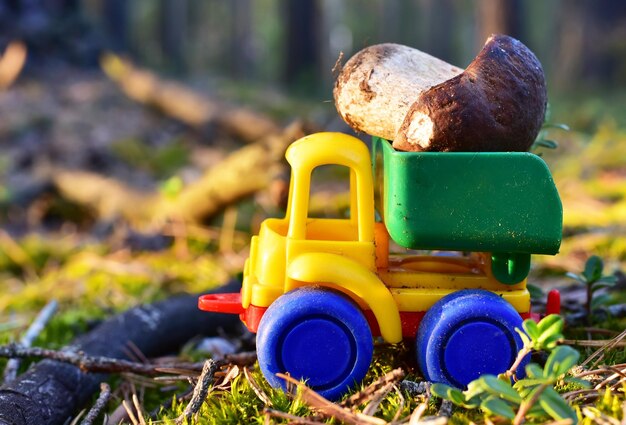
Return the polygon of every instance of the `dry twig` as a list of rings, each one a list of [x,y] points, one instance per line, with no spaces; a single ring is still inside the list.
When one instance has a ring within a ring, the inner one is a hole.
[[[52,300],[41,310],[33,322],[29,327],[24,335],[20,340],[19,344],[24,347],[30,347],[36,338],[43,330],[56,311],[59,304],[54,300]],[[4,370],[4,383],[9,382],[16,378],[20,363],[19,359],[10,358]]]
[[[388,423],[382,419],[366,415],[362,413],[352,411],[328,400],[309,388],[305,385],[291,377],[284,374],[277,374],[278,377],[285,380],[300,389],[300,395],[303,402],[304,402],[324,416],[328,418],[334,418],[347,424],[360,425],[385,425]]]
[[[81,352],[63,351],[54,350],[37,347],[26,348],[16,344],[9,344],[0,347],[0,357],[11,358],[44,358],[51,359],[71,364],[78,367],[84,371],[114,373],[129,372],[146,375],[156,375],[165,369],[169,368],[173,368],[189,370],[201,370],[201,363],[176,363],[169,365],[163,365],[149,364],[133,362],[121,359],[93,356],[88,356]]]
[[[81,425],[92,425],[97,418],[100,414],[108,402],[111,394],[111,390],[110,386],[106,383],[101,383],[100,386],[101,390],[100,394],[98,398],[94,404],[80,424]]]
[[[189,403],[185,408],[183,412],[176,420],[176,424],[182,424],[189,421],[193,415],[197,413],[204,402],[208,393],[210,385],[213,383],[215,371],[219,368],[218,363],[210,359],[205,361],[202,372],[194,389],[192,397]]]
[[[144,375],[153,376],[162,373],[198,372],[203,370],[204,363],[177,362],[168,364],[157,364],[139,363],[121,359],[96,356],[88,356],[81,352],[63,351],[54,350],[37,347],[23,347],[17,344],[8,344],[0,347],[0,357],[11,358],[45,358],[59,361],[77,366],[83,371],[96,372],[116,373],[129,372]],[[256,357],[249,353],[241,353],[237,355],[230,355],[215,363],[220,366],[232,363],[237,364],[249,364]]]
[[[585,366],[593,360],[595,361],[592,367],[596,367],[599,363],[603,357],[606,350],[613,348],[617,344],[621,342],[626,336],[626,329],[624,331],[611,340],[610,340],[603,346],[597,350],[583,362],[580,366],[583,367]]]
[[[248,368],[244,368],[244,374],[250,385],[257,396],[266,406],[272,406],[273,404],[271,400],[260,387],[254,378],[249,371]]]
[[[4,53],[0,58],[0,89],[6,89],[13,84],[23,69],[27,56],[27,47],[22,41],[12,41],[7,46]]]
[[[392,385],[402,379],[405,375],[404,370],[397,368],[380,377],[369,385],[369,386],[340,403],[341,407],[352,407],[357,406],[372,400],[374,398],[374,394],[380,390],[386,388],[391,384]]]
[[[280,411],[268,408],[265,408],[263,412],[267,417],[275,417],[283,419],[289,420],[291,424],[308,425],[323,425],[324,422],[315,421],[309,418],[296,416]]]
[[[153,73],[136,67],[129,61],[111,53],[106,53],[101,59],[102,68],[109,78],[118,84],[125,94],[132,99],[140,103],[155,107],[167,115],[193,127],[202,127],[212,123],[216,123],[234,135],[248,142],[253,142],[267,134],[279,132],[278,128],[274,121],[268,117],[245,108],[229,107],[199,94],[180,84],[164,80]]]
[[[210,218],[227,206],[268,186],[283,158],[285,151],[290,144],[305,134],[301,123],[295,122],[287,127],[282,132],[269,134],[259,140],[232,153],[205,173],[199,180],[187,186],[173,199],[158,193],[144,193],[133,189],[121,182],[94,173],[56,169],[49,176],[61,196],[78,204],[91,208],[99,218],[111,220],[120,217],[132,222],[144,222],[161,225],[173,219],[188,222],[196,222]]]
[[[416,407],[412,413],[409,420],[408,425],[416,425],[419,423],[420,419],[426,410],[428,406],[427,407],[427,403],[422,403]]]

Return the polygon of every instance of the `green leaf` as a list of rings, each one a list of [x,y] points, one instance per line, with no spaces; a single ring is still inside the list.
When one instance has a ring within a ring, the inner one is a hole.
[[[572,423],[577,423],[578,419],[576,413],[560,395],[552,388],[548,386],[541,394],[539,398],[539,404],[554,420],[572,419]]]
[[[544,384],[546,380],[544,379],[523,379],[514,383],[514,387],[518,393],[523,399],[527,399],[530,393],[534,391],[538,386]]]
[[[617,283],[617,276],[613,275],[607,275],[609,276],[604,276],[600,279],[597,281],[599,282],[616,283]]]
[[[491,396],[483,401],[481,404],[481,408],[485,411],[492,415],[500,416],[511,420],[515,418],[515,413],[512,407],[504,401],[494,396]]]
[[[602,294],[593,297],[591,302],[591,306],[592,310],[594,310],[601,306],[608,304],[609,301],[610,303],[611,297],[609,294]]]
[[[530,319],[526,319],[523,323],[522,325],[524,329],[530,338],[534,341],[539,337],[540,333],[539,329],[536,322],[534,320]]]
[[[453,387],[440,383],[436,383],[431,386],[430,390],[432,394],[443,399],[448,400],[457,405],[462,406],[466,406],[466,399],[464,394],[459,390]]]
[[[579,283],[586,284],[586,281],[584,276],[575,273],[569,272],[568,271],[565,275],[570,278],[575,280],[579,282]]]
[[[529,363],[526,367],[525,369],[527,377],[531,379],[542,379],[543,377],[543,370],[541,367],[534,363]]]
[[[459,390],[455,388],[449,388],[447,394],[447,399],[454,403],[455,404],[460,406],[464,406],[465,404],[466,399],[463,393]]]
[[[448,390],[453,388],[445,384],[438,383],[434,383],[430,388],[430,392],[434,395],[440,398],[444,399],[448,399]]]
[[[482,377],[482,378],[487,386],[488,392],[494,395],[517,404],[521,403],[522,400],[520,396],[513,388],[510,383],[505,382],[492,375],[486,375]]]
[[[600,289],[608,287],[611,287],[615,285],[615,281],[609,282],[601,279],[591,284],[592,293]]]
[[[518,329],[520,328],[515,328],[515,330],[519,335],[522,340],[522,341],[524,347],[528,347],[532,346],[532,341],[528,334],[522,330]]]
[[[584,272],[583,270],[583,275],[588,283],[592,283],[597,281],[602,278],[602,273],[604,265],[602,259],[595,255],[589,258],[586,262]]]
[[[555,149],[558,147],[558,143],[555,141],[543,138],[539,139],[534,142],[534,147],[542,147],[550,149]]]
[[[563,123],[545,123],[542,125],[542,129],[556,128],[559,129],[566,131],[570,131],[570,127],[567,125]]]
[[[556,379],[560,376],[568,372],[577,362],[580,356],[579,352],[568,346],[559,346],[551,353],[546,362],[544,369],[544,377],[548,378],[549,377]]]
[[[547,316],[537,324],[540,334],[534,342],[535,344],[534,348],[538,350],[545,349],[552,349],[555,345],[556,341],[563,338],[562,332],[563,326],[563,320],[561,316],[553,314]]]
[[[473,381],[468,384],[468,389],[464,393],[466,398],[469,403],[472,399],[479,398],[486,394],[487,388],[486,384],[482,376],[481,378],[477,379]]]

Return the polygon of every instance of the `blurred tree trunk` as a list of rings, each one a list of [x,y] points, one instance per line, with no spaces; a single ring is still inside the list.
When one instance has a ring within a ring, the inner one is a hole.
[[[231,48],[229,57],[230,65],[235,77],[244,78],[248,78],[252,76],[253,72],[253,63],[252,38],[252,13],[250,0],[231,0],[229,4],[231,9],[232,21],[230,38],[231,42]]]
[[[620,1],[608,1],[600,3],[577,0],[569,2],[560,12],[560,28],[554,64],[555,85],[561,89],[572,87],[575,82],[584,82],[591,85],[607,86],[622,84],[626,81],[626,17],[626,2]]]
[[[129,48],[129,43],[128,30],[129,26],[128,11],[129,13],[127,0],[105,0],[103,3],[103,21],[110,48],[117,52],[128,52]]]
[[[477,19],[478,37],[477,44],[480,48],[489,36],[496,33],[508,35],[523,41],[525,35],[523,29],[523,4],[522,0],[479,0],[477,3]]]
[[[588,23],[582,47],[578,54],[582,59],[582,77],[592,84],[603,84],[611,85],[625,81],[626,62],[625,58],[626,54],[626,2],[622,1],[609,1],[600,3],[594,2],[583,2],[583,14]]]
[[[282,4],[285,15],[286,29],[285,35],[286,53],[283,71],[283,77],[284,81],[299,91],[310,92],[314,91],[320,81],[319,72],[321,56],[320,51],[320,36],[321,20],[320,5],[317,0],[301,0],[297,1],[283,0]]]
[[[161,48],[164,58],[164,63],[171,64],[172,70],[178,73],[184,72],[187,68],[186,64],[184,48],[186,40],[186,35],[188,26],[187,17],[188,5],[187,0],[160,0],[160,29],[159,33]]]
[[[425,41],[425,45],[417,47],[432,55],[450,63],[454,63],[454,57],[453,34],[455,30],[456,22],[457,17],[453,5],[453,0],[421,0],[420,4],[422,12],[425,17],[424,24],[426,31],[423,35]]]

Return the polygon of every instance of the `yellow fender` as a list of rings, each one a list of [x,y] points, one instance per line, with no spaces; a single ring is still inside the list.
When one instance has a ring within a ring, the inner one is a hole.
[[[287,267],[287,275],[293,287],[286,287],[286,291],[293,289],[298,286],[294,281],[312,283],[346,290],[360,298],[372,311],[378,322],[383,339],[390,343],[399,343],[402,339],[402,331],[399,310],[389,290],[375,274],[355,261],[340,255],[328,253],[308,253],[297,256]]]

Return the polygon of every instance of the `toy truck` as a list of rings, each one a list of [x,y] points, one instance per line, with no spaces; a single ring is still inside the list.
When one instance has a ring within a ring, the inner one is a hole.
[[[285,218],[267,218],[251,241],[250,256],[245,265],[241,293],[204,295],[198,300],[201,310],[238,314],[251,332],[256,332],[258,361],[264,375],[272,386],[285,385],[275,374],[287,372],[329,399],[336,399],[364,378],[372,359],[374,337],[381,337],[387,344],[414,339],[417,361],[426,379],[462,388],[484,373],[497,374],[509,369],[522,343],[515,330],[531,315],[530,296],[526,286],[531,254],[557,254],[562,234],[562,206],[550,172],[543,160],[532,153],[424,153],[395,151],[387,140],[373,138],[371,153],[363,141],[341,133],[317,133],[294,142],[285,153],[291,168],[289,198]],[[350,216],[344,219],[310,218],[308,212],[312,171],[329,163],[349,168]],[[405,250],[398,254],[390,253],[390,239]],[[558,311],[558,302],[549,302],[548,310]]]

